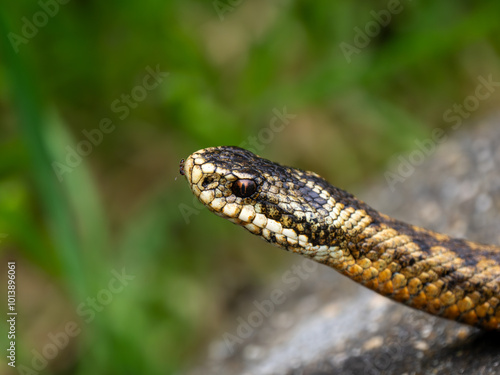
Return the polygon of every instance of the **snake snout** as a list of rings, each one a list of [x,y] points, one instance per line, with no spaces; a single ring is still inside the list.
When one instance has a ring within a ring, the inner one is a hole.
[[[188,182],[191,186],[193,178],[193,168],[195,164],[194,161],[193,155],[191,155],[185,159],[180,160],[179,170],[180,174],[185,176],[188,181]]]

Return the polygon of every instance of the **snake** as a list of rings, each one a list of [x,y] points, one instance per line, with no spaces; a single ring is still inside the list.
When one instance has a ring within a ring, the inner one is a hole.
[[[348,192],[334,186],[316,173],[282,165],[258,156],[250,151],[234,146],[221,146],[201,149],[180,162],[180,173],[186,177],[191,190],[200,202],[214,213],[242,227],[270,243],[288,251],[302,255],[334,269],[358,283],[388,298],[427,313],[487,330],[500,330],[500,247],[482,244],[452,237],[397,220],[378,211]]]

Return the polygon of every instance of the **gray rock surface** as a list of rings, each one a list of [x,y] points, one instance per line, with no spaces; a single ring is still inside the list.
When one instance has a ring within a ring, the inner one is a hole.
[[[238,336],[238,326],[228,332],[235,336],[222,335],[211,344],[206,363],[190,374],[300,375],[358,374],[500,374],[500,333],[486,332],[450,321],[434,317],[395,303],[360,286],[321,264],[312,270],[299,257],[297,265],[302,271],[294,274],[300,276],[297,289],[292,291],[285,275],[257,301],[271,300],[272,290],[281,290],[286,297],[286,301],[273,304],[273,313],[259,321],[259,310],[255,307],[252,321],[250,314],[242,316],[244,322],[254,322],[255,328],[251,327],[249,337]],[[494,116],[471,128],[448,132],[446,141],[435,144],[435,150],[420,158],[416,153],[401,156],[409,163],[391,189],[385,177],[374,187],[357,195],[375,208],[398,219],[451,235],[486,243],[500,243],[500,116]],[[402,158],[395,157],[396,164],[387,171],[397,172]],[[430,142],[427,150],[433,150]],[[228,337],[238,338],[231,341]]]

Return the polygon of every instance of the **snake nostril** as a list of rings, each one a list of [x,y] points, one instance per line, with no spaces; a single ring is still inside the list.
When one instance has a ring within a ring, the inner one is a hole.
[[[215,180],[213,176],[207,176],[207,178],[206,176],[202,182],[202,187],[205,188],[211,183]]]

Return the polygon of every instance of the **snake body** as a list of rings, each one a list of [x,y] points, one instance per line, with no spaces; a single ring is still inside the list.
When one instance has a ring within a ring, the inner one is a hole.
[[[236,147],[223,146],[203,149],[191,154],[181,165],[181,173],[185,175],[194,194],[208,209],[279,247],[303,255],[333,268],[357,282],[389,298],[434,315],[490,330],[500,330],[500,248],[454,238],[396,220],[379,212],[349,193],[331,185],[316,173],[284,166],[259,157],[249,151]]]

